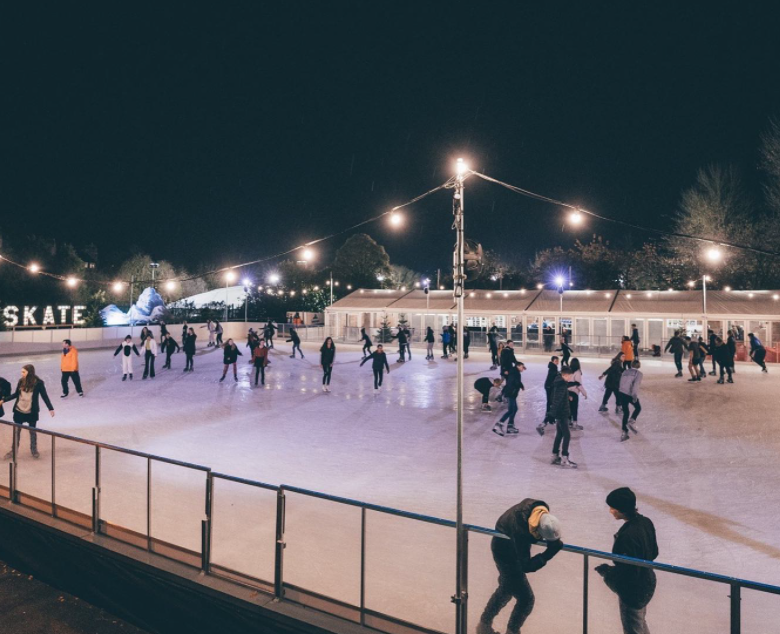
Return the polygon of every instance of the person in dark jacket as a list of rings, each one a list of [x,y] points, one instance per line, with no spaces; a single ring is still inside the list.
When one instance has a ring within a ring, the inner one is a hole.
[[[556,422],[556,434],[552,451],[553,455],[552,464],[561,466],[565,468],[577,468],[578,465],[569,459],[569,446],[571,431],[569,425],[570,415],[570,401],[569,384],[572,380],[572,372],[567,368],[562,368],[561,373],[554,378],[552,400],[550,412]]]
[[[366,332],[366,328],[361,328],[361,340],[363,343],[363,348],[362,350],[364,358],[371,353],[372,341],[370,337]]]
[[[542,435],[544,434],[545,426],[554,423],[554,417],[550,416],[550,411],[552,400],[552,393],[553,383],[559,371],[558,368],[559,358],[556,356],[552,356],[547,368],[547,374],[544,385],[546,396],[546,405],[545,416],[542,422],[537,428],[537,431]]]
[[[724,374],[728,373],[728,383],[734,383],[732,375],[733,358],[731,354],[729,346],[719,337],[716,337],[715,341],[715,345],[713,353],[713,358],[718,364],[720,372],[720,376],[717,382],[719,384],[724,384]]]
[[[562,352],[562,366],[565,366],[569,364],[569,359],[571,358],[572,348],[568,345],[562,336],[560,343],[562,347],[556,350]]]
[[[55,414],[53,406],[48,396],[44,383],[35,373],[34,365],[28,364],[22,367],[21,376],[15,391],[0,400],[0,412],[4,402],[16,401],[13,410],[13,422],[19,425],[27,424],[31,429],[30,434],[30,445],[31,455],[35,458],[40,458],[37,449],[37,434],[33,430],[36,426],[39,419],[40,409],[39,398],[43,400],[53,418]],[[13,458],[13,448],[5,456],[6,460]],[[17,443],[20,434],[14,437]]]
[[[257,337],[257,344],[252,350],[252,355],[251,362],[253,363],[255,370],[254,385],[258,386],[258,378],[260,378],[263,386],[265,383],[265,369],[268,364],[268,358],[269,348],[266,347],[264,342]]]
[[[527,576],[542,569],[563,547],[560,521],[549,512],[549,505],[540,500],[528,498],[503,513],[496,523],[495,529],[509,538],[495,536],[491,542],[491,551],[499,574],[498,585],[483,611],[477,629],[477,634],[496,634],[491,625],[496,617],[513,597],[516,601],[507,625],[507,634],[517,634],[534,608],[535,598]],[[531,557],[531,546],[542,540],[546,541],[546,549]]]
[[[115,351],[114,356],[116,356],[122,353],[122,366],[123,374],[122,381],[126,381],[129,375],[131,381],[133,378],[133,371],[132,356],[133,352],[136,356],[140,356],[139,352],[133,343],[130,335],[128,335]]]
[[[290,333],[290,338],[285,341],[289,343],[292,342],[292,353],[289,357],[295,359],[296,348],[300,354],[303,360],[304,356],[300,347],[300,338],[295,328],[290,328],[289,335]]]
[[[186,360],[184,372],[194,371],[194,358],[196,350],[196,342],[197,336],[194,331],[194,329],[190,327],[183,341],[183,350],[186,356]]]
[[[688,364],[688,368],[691,375],[689,382],[701,382],[701,377],[699,371],[699,367],[701,359],[701,351],[697,340],[693,340],[689,335],[685,340],[686,347],[689,353]]]
[[[652,569],[615,561],[614,565],[606,564],[598,565],[595,569],[603,578],[608,588],[618,595],[621,620],[624,634],[649,634],[649,629],[646,620],[647,606],[653,597],[656,586],[656,575]],[[630,488],[624,487],[612,491],[605,500],[614,519],[625,522],[615,536],[612,553],[618,555],[650,561],[654,561],[659,553],[655,529],[651,520],[638,513],[636,506],[636,496]]]
[[[183,324],[182,328],[182,332],[181,336],[182,346],[179,350],[183,351],[183,347],[187,337],[189,328],[187,323],[186,320]]]
[[[674,361],[677,368],[677,373],[674,378],[683,377],[682,368],[682,360],[683,354],[687,348],[685,342],[678,330],[671,339],[667,343],[663,352],[671,351],[674,356]]]
[[[498,368],[499,363],[498,348],[498,333],[497,329],[494,325],[488,333],[487,337],[488,341],[488,345],[491,355],[492,366],[491,366],[490,370],[494,370]]]
[[[466,327],[463,334],[463,351],[464,359],[468,359],[469,355],[470,339],[470,332]]]
[[[320,365],[323,371],[323,376],[322,383],[324,392],[330,392],[330,388],[329,388],[335,356],[336,349],[333,341],[331,337],[327,337],[320,349]]]
[[[11,385],[9,381],[2,377],[0,377],[0,418],[2,418],[5,414],[4,410],[2,406],[2,402],[11,394]]]
[[[178,344],[170,334],[166,333],[162,339],[162,350],[166,356],[165,364],[163,366],[164,369],[171,369],[171,356],[180,349]]]
[[[229,366],[233,366],[234,381],[238,382],[237,371],[237,356],[243,356],[242,354],[234,342],[230,337],[224,345],[223,358],[224,369],[220,382],[225,380]]]
[[[766,354],[766,350],[761,342],[753,333],[749,333],[750,352],[749,353],[751,359],[762,368],[763,374],[768,372],[765,361]]]
[[[457,331],[454,325],[450,324],[447,328],[449,335],[449,353],[454,355],[457,351]]]
[[[500,356],[500,367],[502,376],[506,378],[512,373],[517,371],[517,367],[520,362],[516,358],[514,348],[514,344],[512,340],[508,340]]]
[[[520,433],[513,423],[518,410],[517,400],[520,390],[524,391],[524,387],[521,377],[521,372],[525,370],[525,365],[518,363],[506,378],[506,384],[502,391],[502,396],[507,400],[508,406],[507,410],[495,424],[492,431],[500,436],[504,436],[503,423],[507,422],[506,433],[510,435]]]
[[[489,404],[489,400],[491,389],[499,389],[502,384],[502,379],[500,378],[491,379],[486,377],[480,377],[474,384],[474,388],[482,395],[482,411],[490,412],[492,409]]]
[[[624,356],[621,351],[612,360],[609,368],[602,373],[599,377],[600,380],[606,377],[605,386],[605,392],[599,412],[608,412],[607,406],[610,396],[615,395],[616,404],[615,413],[619,413],[620,407],[618,396],[620,384],[620,378],[623,372]]]
[[[166,325],[164,321],[160,321],[159,324],[160,333],[160,337],[161,345],[163,341],[165,336],[169,335],[169,333]]]
[[[360,366],[366,363],[369,359],[372,360],[372,367],[374,378],[374,390],[378,390],[381,388],[383,380],[383,373],[386,368],[388,375],[390,370],[386,355],[383,350],[383,346],[379,344],[374,352],[370,354],[361,361]]]
[[[729,330],[726,344],[728,347],[729,352],[732,363],[732,374],[736,374],[736,368],[734,362],[736,358],[736,340],[735,335],[733,330]]]
[[[429,361],[434,359],[434,355],[433,351],[435,343],[435,335],[433,330],[431,327],[427,327],[426,332],[425,339],[427,351],[426,358]]]
[[[708,349],[711,356],[712,369],[709,375],[712,376],[716,376],[716,363],[715,352],[717,344],[717,340],[721,338],[711,329],[708,329]]]
[[[264,330],[264,336],[266,347],[270,348],[274,348],[273,339],[277,330],[277,328],[272,320],[266,323]]]
[[[634,355],[634,359],[638,359],[639,355],[638,351],[639,349],[640,338],[638,329],[636,324],[632,324],[632,333],[630,339],[632,343],[633,347]]]
[[[407,334],[409,331],[401,325],[398,325],[396,335],[393,336],[393,338],[398,340],[399,350],[399,356],[398,363],[405,363],[405,355],[407,348],[408,342],[408,338]]]

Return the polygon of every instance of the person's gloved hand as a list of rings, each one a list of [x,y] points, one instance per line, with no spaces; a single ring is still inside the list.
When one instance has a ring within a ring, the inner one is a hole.
[[[549,542],[547,542],[547,547],[543,554],[547,561],[551,560],[563,547],[563,543],[561,539]]]
[[[601,575],[602,576],[606,575],[608,571],[611,567],[610,565],[605,563],[595,567],[595,571]]]

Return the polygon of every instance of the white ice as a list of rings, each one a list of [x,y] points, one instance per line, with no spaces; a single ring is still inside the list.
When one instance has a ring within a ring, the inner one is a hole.
[[[239,380],[220,383],[222,352],[200,349],[194,373],[183,373],[184,354],[173,355],[173,370],[164,370],[158,356],[157,379],[142,381],[140,359],[132,382],[121,382],[120,359],[110,349],[81,353],[81,374],[86,396],[59,400],[59,355],[2,357],[0,373],[14,384],[22,363],[34,363],[55,402],[56,417],[41,416],[42,428],[208,466],[219,472],[276,484],[282,483],[439,517],[455,518],[455,363],[437,358],[428,364],[416,348],[412,362],[392,364],[381,394],[374,393],[370,365],[359,366],[359,348],[339,344],[330,394],[322,393],[316,346],[304,343],[305,360],[288,358],[289,344],[278,342],[262,389],[249,384],[248,350],[240,343]],[[465,522],[490,527],[504,510],[525,497],[545,499],[563,522],[565,542],[608,551],[619,525],[608,514],[604,496],[614,487],[629,486],[638,494],[640,511],[656,523],[662,562],[771,583],[780,583],[779,454],[780,367],[764,376],[756,365],[739,365],[735,385],[717,385],[711,376],[696,385],[674,376],[672,363],[644,358],[639,434],[621,444],[619,417],[597,412],[604,389],[596,377],[609,365],[607,359],[581,359],[589,398],[580,404],[581,431],[574,434],[570,452],[580,469],[566,471],[549,464],[553,433],[540,437],[534,429],[543,416],[547,356],[519,356],[527,365],[517,421],[519,436],[499,438],[490,429],[502,410],[482,414],[472,384],[480,376],[493,376],[486,353],[475,350],[466,364],[465,477]],[[367,526],[367,606],[444,631],[453,630],[454,538],[452,530],[370,513]],[[356,509],[294,495],[288,499],[286,580],[357,604],[360,518]],[[266,579],[272,576],[274,495],[230,483],[218,483],[215,495],[214,560]],[[660,574],[658,593],[648,611],[653,631],[727,632],[729,587]],[[153,534],[199,551],[204,479],[175,467],[154,467]],[[582,559],[565,552],[532,578],[538,601],[527,627],[539,628],[551,619],[579,627],[581,616]],[[144,532],[146,463],[136,457],[103,456],[103,518]],[[57,502],[89,513],[93,471],[93,451],[57,441]],[[471,537],[469,621],[475,622],[496,581],[486,537]],[[33,462],[23,438],[19,464],[19,489],[50,500],[49,440],[39,435],[42,459]],[[780,617],[780,598],[743,592],[744,632],[770,632]],[[591,571],[591,623],[607,634],[620,631],[616,600]],[[11,445],[7,429],[2,429],[3,447]]]

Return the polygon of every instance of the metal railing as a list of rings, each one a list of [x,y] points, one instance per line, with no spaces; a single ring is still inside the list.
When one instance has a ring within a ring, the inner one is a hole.
[[[215,472],[205,466],[40,429],[35,430],[0,419],[0,428],[10,428],[13,435],[12,455],[9,464],[9,485],[0,489],[12,503],[26,506],[89,529],[95,534],[114,538],[170,559],[199,568],[204,573],[271,593],[279,600],[300,603],[378,630],[390,632],[434,632],[438,631],[370,607],[366,602],[368,526],[370,513],[401,518],[425,525],[450,528],[454,537],[455,521],[397,509],[284,484],[275,485]],[[357,602],[343,601],[291,583],[285,578],[285,566],[290,494],[359,509],[359,544],[349,544],[359,550],[359,586]],[[273,578],[265,579],[221,564],[213,558],[212,544],[215,518],[215,482],[229,482],[250,489],[270,492],[276,498],[271,513],[273,521]],[[169,465],[204,475],[203,513],[200,528],[200,552],[156,537],[153,530],[153,468],[154,464]],[[631,558],[573,545],[564,545],[563,550],[582,558],[582,633],[587,634],[591,625],[591,594],[589,570],[592,559],[622,563],[729,587],[729,634],[742,634],[742,590],[749,590],[780,597],[780,587],[772,585],[666,564]],[[145,531],[141,533],[105,520],[101,514],[103,459],[111,451],[145,460]],[[57,441],[68,441],[94,448],[94,480],[91,515],[85,514],[58,504],[56,475]],[[18,456],[20,435],[35,433],[51,438],[51,501],[37,498],[21,490],[18,481]],[[506,535],[489,528],[466,524],[465,541],[461,549],[466,573],[465,603],[468,604],[468,582],[469,536],[477,534],[505,540]],[[773,622],[778,612],[776,608],[765,616]],[[464,634],[462,625],[453,625],[457,634]]]

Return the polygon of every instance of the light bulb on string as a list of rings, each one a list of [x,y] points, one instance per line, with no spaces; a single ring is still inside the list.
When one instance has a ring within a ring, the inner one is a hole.
[[[232,270],[228,270],[225,274],[225,278],[226,282],[231,283],[236,280],[236,273]]]
[[[71,276],[66,279],[66,285],[72,288],[77,287],[78,281],[75,277]]]
[[[723,256],[722,252],[716,247],[710,247],[706,252],[706,257],[710,262],[715,263],[720,262]]]
[[[28,270],[32,273],[35,274],[39,272],[40,270],[40,266],[36,263],[32,263],[28,266]]]
[[[584,218],[582,212],[578,209],[574,209],[569,215],[569,220],[572,225],[578,226],[583,223]]]
[[[121,293],[124,289],[124,285],[122,282],[116,281],[118,282],[114,282],[112,286],[112,290],[116,293]]]
[[[165,283],[165,287],[166,291],[171,292],[175,289],[176,285],[176,281],[170,280]]]
[[[313,250],[309,248],[305,248],[302,253],[301,255],[303,260],[307,262],[308,262],[314,259],[315,255],[314,251]]]
[[[403,216],[399,213],[394,211],[390,213],[389,218],[390,225],[396,228],[401,226],[403,223]]]

